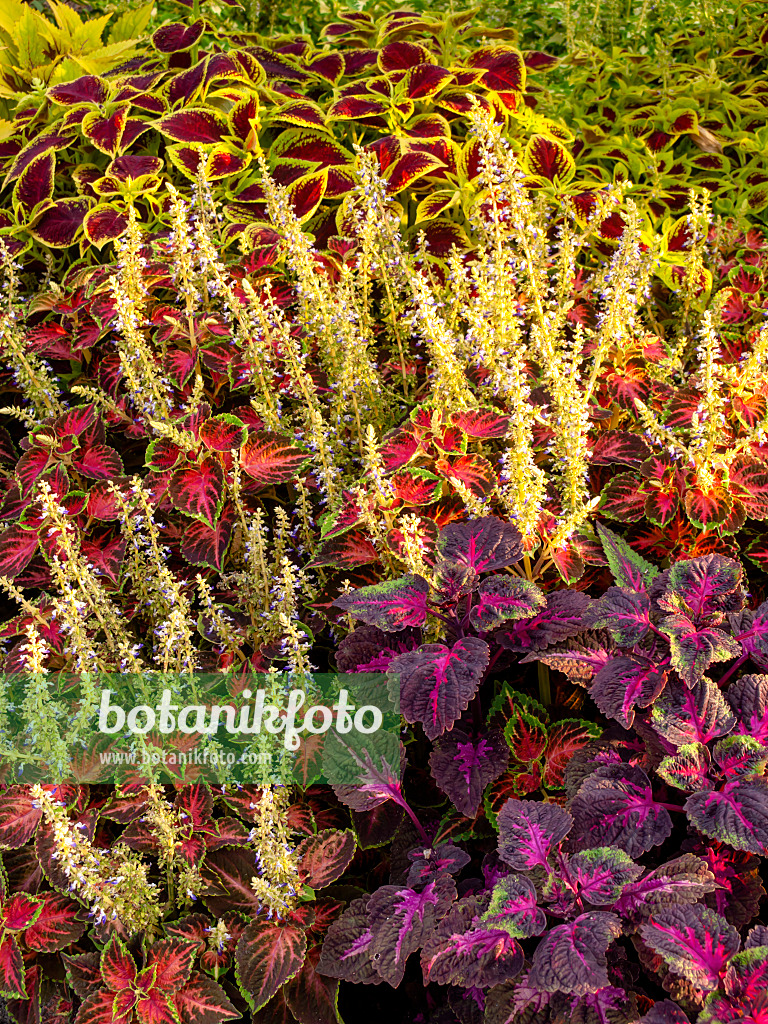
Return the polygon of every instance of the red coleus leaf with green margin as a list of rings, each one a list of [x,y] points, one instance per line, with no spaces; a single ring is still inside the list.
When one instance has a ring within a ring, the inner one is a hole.
[[[13,197],[14,208],[20,211],[24,217],[30,216],[37,206],[50,200],[54,192],[55,154],[51,151],[42,154],[32,161],[24,170],[17,180],[14,188]]]
[[[219,142],[227,132],[226,118],[207,108],[196,108],[190,107],[184,110],[170,114],[160,120],[157,124],[158,130],[164,135],[178,142],[211,144]]]
[[[175,53],[189,50],[200,40],[205,28],[205,22],[201,19],[188,25],[176,23],[164,26],[154,32],[152,36],[152,45],[161,53]]]
[[[384,176],[387,186],[388,195],[395,195],[412,185],[414,181],[445,166],[442,160],[430,153],[415,151],[410,151],[401,156],[388,167]]]
[[[518,975],[524,962],[522,949],[510,932],[482,920],[481,916],[485,903],[474,896],[468,896],[458,902],[438,924],[426,941],[420,957],[425,987],[430,983],[460,986],[470,989],[483,989],[493,987]]]
[[[15,786],[3,791],[3,798],[0,802],[0,849],[20,849],[35,835],[43,813],[31,795],[30,787]]]
[[[548,857],[569,832],[574,820],[567,811],[555,804],[547,804],[530,800],[522,801],[510,799],[502,807],[497,816],[497,826],[499,830],[499,842],[498,851],[500,859],[516,870],[530,870],[536,867],[548,867]]]
[[[111,480],[123,475],[124,471],[122,460],[116,450],[105,444],[95,444],[76,452],[72,458],[72,466],[82,475],[92,479],[103,480]]]
[[[328,187],[328,170],[324,169],[304,176],[289,185],[286,190],[286,195],[293,212],[302,224],[311,218],[318,209]]]
[[[108,96],[108,87],[105,81],[93,75],[86,75],[69,82],[55,86],[48,90],[47,96],[53,102],[62,105],[68,106],[84,104],[102,105]]]
[[[43,892],[40,897],[43,902],[41,911],[35,922],[25,931],[24,944],[31,950],[48,953],[67,948],[77,942],[85,932],[88,926],[86,922],[77,918],[82,908],[65,894],[54,892]]]
[[[475,51],[465,62],[470,67],[484,70],[482,81],[487,89],[498,92],[523,91],[526,80],[525,60],[519,51],[507,46],[500,45],[484,47]]]
[[[563,789],[565,768],[575,753],[601,734],[601,729],[598,724],[576,719],[566,719],[558,722],[549,728],[546,752],[544,758],[544,772],[543,779],[545,787],[549,789]]]
[[[110,156],[116,155],[120,148],[124,132],[128,122],[130,109],[130,103],[123,103],[105,116],[97,111],[86,114],[81,123],[81,129],[84,136],[100,151]]]
[[[470,437],[482,440],[505,437],[509,427],[510,417],[489,408],[454,413],[450,417],[451,423]]]
[[[488,645],[478,638],[468,637],[458,641],[450,648],[441,644],[429,644],[397,657],[390,662],[387,671],[388,687],[394,700],[399,696],[401,713],[409,723],[421,722],[428,738],[433,739],[450,729],[466,708],[477,690],[483,673],[489,663],[490,653]]]
[[[308,564],[307,568],[314,568],[326,565],[349,569],[375,562],[379,560],[379,554],[371,541],[366,534],[360,531],[352,530],[341,535],[331,538],[316,549],[315,556]]]
[[[448,874],[442,873],[423,887],[420,891],[396,885],[381,886],[368,900],[367,912],[371,936],[371,951],[377,971],[391,986],[397,987],[402,980],[408,955],[419,949],[434,927],[446,914],[456,899],[457,894],[455,882]]]
[[[649,457],[649,448],[643,437],[624,430],[609,430],[599,436],[594,445],[590,458],[590,462],[595,465],[607,465],[622,464],[634,466],[638,466]]]
[[[509,751],[501,730],[491,727],[481,736],[474,738],[455,727],[445,736],[438,739],[430,756],[431,772],[440,789],[446,794],[459,812],[468,818],[474,818],[479,808],[485,788],[506,770],[509,758]]]
[[[27,530],[18,525],[12,525],[0,534],[0,574],[12,579],[24,570],[36,553],[38,546],[38,535],[36,530]]]
[[[215,527],[211,528],[208,524],[199,520],[185,526],[182,538],[181,552],[186,561],[193,565],[209,567],[221,571],[232,534],[236,514],[231,504],[226,504],[223,508]]]
[[[576,995],[583,995],[596,992],[610,984],[607,969],[607,949],[622,932],[620,919],[614,914],[598,911],[581,914],[574,921],[555,927],[542,939],[533,955],[533,965],[528,980],[533,987],[545,992],[564,992]]]
[[[9,934],[4,934],[0,943],[0,996],[7,999],[26,999],[28,995],[25,984],[26,974],[23,958],[16,936]]]
[[[248,434],[246,426],[238,417],[228,414],[220,414],[209,418],[200,426],[199,439],[209,450],[223,452],[241,448],[247,439]]]
[[[412,100],[431,98],[453,79],[452,73],[444,68],[432,65],[424,64],[413,68],[408,72],[405,88],[405,96]]]
[[[83,222],[83,227],[86,238],[94,245],[100,249],[106,244],[122,236],[128,227],[128,218],[127,214],[108,204],[99,204],[88,212]]]
[[[35,219],[28,231],[34,238],[51,248],[66,248],[73,244],[82,228],[83,220],[90,205],[88,199],[61,199],[45,209]]]
[[[250,476],[261,488],[294,479],[305,465],[309,457],[307,452],[289,439],[279,434],[263,431],[250,434],[240,451],[240,464],[245,473]]]
[[[301,968],[307,951],[307,939],[304,929],[290,922],[273,922],[256,920],[246,927],[238,943],[236,954],[236,974],[239,988],[254,1013],[265,1005]]]
[[[180,511],[191,517],[200,519],[213,529],[220,513],[223,497],[223,470],[216,456],[211,455],[202,459],[199,463],[187,464],[175,470],[170,482],[169,493],[174,506]]]
[[[369,625],[376,626],[386,632],[396,632],[411,626],[422,626],[426,620],[429,585],[421,576],[407,575],[400,578],[361,588],[341,596],[333,602],[333,607],[339,608]]]
[[[672,832],[672,822],[667,808],[654,800],[651,784],[645,772],[638,767],[624,764],[611,764],[600,767],[585,779],[570,806],[575,825],[575,835],[579,843],[586,848],[614,845],[626,851],[631,857],[636,858],[667,839]]]
[[[599,511],[605,515],[623,522],[636,522],[642,519],[645,513],[646,500],[650,500],[648,493],[641,487],[634,473],[629,472],[615,475],[602,490]],[[677,499],[675,499],[675,510],[677,506]],[[657,517],[652,520],[657,523]]]
[[[397,473],[389,480],[396,498],[406,504],[418,506],[427,505],[435,501],[440,497],[442,486],[439,477],[422,467],[414,467],[414,468]]]
[[[327,829],[305,839],[298,846],[296,852],[299,880],[313,889],[320,889],[330,885],[340,877],[351,862],[356,850],[355,836],[351,830],[341,830]]]
[[[438,458],[435,463],[435,467],[438,473],[449,481],[456,481],[468,488],[476,496],[482,498],[487,497],[493,490],[497,482],[497,476],[491,464],[483,457],[479,455],[465,455],[453,460]]]
[[[534,135],[527,144],[524,156],[524,166],[529,173],[552,182],[556,180],[561,184],[569,183],[575,172],[575,162],[564,146],[556,140],[543,135]]]
[[[710,530],[724,523],[728,518],[733,506],[733,499],[729,491],[724,486],[716,484],[706,490],[702,486],[689,485],[685,493],[684,502],[686,513],[693,524],[704,530]]]
[[[673,905],[655,909],[650,921],[640,926],[640,934],[644,942],[660,955],[673,973],[691,982],[696,988],[708,991],[716,988],[729,960],[739,949],[740,941],[738,932],[716,913],[699,904],[687,905]]]
[[[474,594],[475,600],[469,614],[470,621],[473,627],[480,631],[489,631],[502,624],[505,620],[530,618],[546,605],[546,597],[533,582],[516,576],[506,575],[495,575],[482,580]]]
[[[242,1014],[229,1000],[221,986],[212,979],[199,972],[193,971],[187,983],[172,996],[172,1002],[177,1012],[181,1024],[220,1024],[224,1021],[241,1019]]]

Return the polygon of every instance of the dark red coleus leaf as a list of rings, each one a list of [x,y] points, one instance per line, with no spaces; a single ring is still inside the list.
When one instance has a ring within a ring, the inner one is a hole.
[[[505,771],[508,763],[509,751],[501,730],[492,728],[479,737],[474,738],[454,727],[449,734],[438,739],[430,758],[431,772],[441,790],[449,797],[458,811],[467,817],[474,818],[479,808],[485,788]]]

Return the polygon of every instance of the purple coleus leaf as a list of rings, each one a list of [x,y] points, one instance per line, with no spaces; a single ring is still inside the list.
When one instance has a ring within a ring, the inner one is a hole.
[[[739,778],[729,782],[717,790],[707,790],[692,794],[686,802],[685,809],[692,824],[703,833],[734,848],[762,855],[768,855],[768,780],[764,778]]]
[[[497,816],[497,824],[499,831],[498,853],[501,860],[517,870],[530,870],[538,866],[548,868],[548,857],[570,831],[574,820],[568,812],[556,804],[525,800],[510,799],[505,802]]]
[[[409,870],[407,881],[408,886],[415,888],[422,886],[444,871],[454,876],[470,863],[471,859],[470,855],[458,847],[450,843],[443,843],[430,848],[419,847],[409,852],[408,856],[413,862]]]
[[[671,661],[672,665],[686,685],[691,686],[698,682],[712,664],[725,661],[738,657],[742,652],[741,645],[733,638],[718,628],[710,626],[697,627],[690,617],[680,614],[667,616],[660,624],[660,630],[669,637]]]
[[[486,926],[481,919],[485,901],[480,902],[476,896],[468,896],[457,903],[437,926],[424,944],[421,956],[421,964],[425,986],[432,982],[444,985],[459,985],[465,988],[489,988],[516,977],[523,965],[524,959],[521,948],[509,931]]]
[[[753,737],[761,743],[768,744],[768,675],[745,675],[730,686],[725,694],[725,698],[737,721],[735,732]]]
[[[450,648],[441,644],[424,645],[414,652],[401,655],[391,661],[387,671],[389,690],[395,700],[399,698],[401,713],[409,723],[421,722],[430,741],[450,729],[466,708],[477,690],[483,674],[489,662],[490,654],[488,645],[478,638],[468,637],[458,641]]]
[[[519,875],[511,874],[499,880],[493,889],[487,911],[482,916],[481,921],[487,928],[506,931],[514,938],[527,938],[542,934],[546,928],[546,914],[537,904],[537,895],[535,887],[529,879]]]
[[[626,886],[637,880],[643,871],[623,850],[610,847],[601,847],[593,849],[580,851],[567,862],[568,872],[580,898],[595,906],[605,906],[613,904],[621,895]]]
[[[715,891],[718,887],[715,877],[703,859],[692,854],[684,854],[680,857],[660,866],[642,878],[626,886],[621,896],[615,903],[614,910],[623,917],[630,917],[640,914],[646,917],[658,906],[673,904],[692,904],[701,900],[707,893]]]
[[[651,597],[656,599],[659,608],[673,613],[681,612],[698,624],[713,616],[740,610],[744,604],[744,592],[742,586],[743,569],[738,561],[715,553],[693,559],[676,562],[657,578],[651,591]]]
[[[423,577],[415,575],[407,575],[398,579],[386,581],[370,586],[363,587],[342,596],[333,602],[333,606],[342,610],[370,625],[389,633],[423,625],[426,620],[429,585]]]
[[[667,839],[672,831],[671,818],[666,808],[654,800],[650,780],[641,768],[624,764],[611,764],[600,767],[583,782],[570,806],[580,841],[588,847],[615,845],[624,850],[634,859]]]
[[[400,654],[416,649],[419,645],[416,631],[409,629],[396,634],[386,633],[377,627],[364,625],[357,628],[341,640],[336,653],[336,667],[341,673],[385,672],[393,658]]]
[[[670,785],[687,792],[694,792],[703,788],[709,788],[711,784],[709,777],[711,758],[708,748],[700,743],[685,744],[677,749],[676,753],[663,759],[658,766],[657,772],[662,779]]]
[[[476,603],[472,606],[469,615],[470,622],[474,628],[480,631],[489,631],[509,619],[524,619],[529,618],[546,605],[546,597],[534,583],[521,577],[506,575],[495,575],[484,579],[475,592]]]
[[[382,886],[369,898],[367,912],[372,935],[371,951],[377,971],[384,980],[395,988],[402,981],[408,956],[419,948],[437,923],[442,919],[456,900],[457,894],[455,883],[450,875],[444,874],[432,880],[420,891],[395,885]]]
[[[494,636],[494,640],[503,648],[519,653],[527,653],[533,650],[540,650],[567,639],[583,630],[583,617],[589,605],[589,598],[580,591],[561,590],[552,592],[546,596],[546,606],[531,617],[500,628]]]
[[[330,925],[324,941],[320,958],[316,968],[318,974],[341,979],[358,984],[381,984],[383,979],[376,970],[370,949],[373,937],[366,910],[370,897],[366,896],[352,901],[348,908]]]
[[[699,1024],[764,1024],[768,1018],[768,946],[748,947],[731,958],[722,981],[721,988],[708,996],[698,1020]]]
[[[603,668],[611,656],[610,648],[597,640],[593,641],[579,638],[563,644],[557,644],[545,651],[532,651],[520,660],[521,664],[538,661],[565,674],[572,681],[584,684]]]
[[[607,969],[607,949],[622,932],[620,919],[611,913],[596,911],[580,915],[573,921],[553,928],[539,944],[533,956],[529,981],[531,985],[547,992],[562,992],[578,995],[594,993],[610,984]]]
[[[716,988],[729,960],[739,949],[740,941],[738,932],[722,917],[700,904],[661,907],[655,910],[650,921],[640,926],[640,934],[644,942],[662,957],[672,972],[689,981],[698,988],[707,991]]]
[[[640,1024],[691,1024],[690,1020],[686,1013],[675,1003],[670,1000],[661,1000],[656,1002],[649,1012],[641,1018]]]
[[[718,767],[721,775],[728,781],[741,776],[752,775],[763,775],[768,757],[768,748],[752,736],[744,735],[730,735],[717,742],[712,750],[712,756]]]
[[[627,729],[631,728],[635,715],[634,707],[648,707],[656,700],[665,687],[668,675],[667,669],[642,656],[624,656],[611,658],[596,674],[590,688],[590,694],[603,714],[618,721]]]
[[[598,522],[597,531],[613,577],[619,587],[638,592],[646,592],[652,581],[659,574],[659,570],[634,551],[624,539]]]
[[[630,647],[639,642],[650,629],[650,599],[646,593],[636,592],[620,587],[610,587],[598,601],[592,603],[584,617],[584,626],[594,629],[606,629],[617,644],[623,647]]]
[[[517,563],[523,555],[522,538],[516,527],[492,516],[449,523],[441,532],[438,541],[438,552],[444,559],[467,565],[477,573],[505,568]]]
[[[460,814],[474,819],[480,805],[485,787],[501,775],[508,768],[509,750],[502,731],[493,727],[483,735],[475,739],[455,728],[449,734],[437,740],[430,758],[431,772],[439,787],[450,799]]]
[[[327,735],[323,750],[323,773],[331,784],[338,799],[353,810],[360,812],[369,811],[390,800],[403,805],[404,801],[401,785],[405,762],[404,747],[396,736],[385,734],[378,736],[372,750],[356,748],[361,744],[353,744],[351,735],[343,737],[335,729]]]
[[[735,638],[741,645],[744,653],[749,656],[759,668],[768,668],[768,601],[764,601],[753,611],[745,608],[738,617],[738,629],[734,629]]]
[[[676,747],[693,742],[707,743],[729,733],[737,723],[719,687],[706,677],[689,689],[677,681],[673,677],[655,704],[651,714],[651,723],[658,734],[669,743]]]

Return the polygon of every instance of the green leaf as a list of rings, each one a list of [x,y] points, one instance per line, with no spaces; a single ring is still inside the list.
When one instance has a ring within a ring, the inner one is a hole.
[[[108,38],[108,43],[115,43],[135,39],[143,33],[149,23],[154,5],[154,0],[136,10],[127,10],[117,19],[110,30]]]

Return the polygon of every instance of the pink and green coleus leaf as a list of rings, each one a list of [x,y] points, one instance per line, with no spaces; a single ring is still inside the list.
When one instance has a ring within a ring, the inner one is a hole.
[[[622,932],[620,920],[616,915],[607,912],[595,911],[580,915],[573,921],[553,928],[539,944],[533,956],[533,964],[529,979],[531,985],[545,992],[564,992],[576,995],[584,995],[596,992],[610,984],[607,969],[607,949]]]
[[[698,988],[707,991],[716,988],[729,960],[739,950],[740,940],[738,932],[719,915],[699,904],[662,907],[654,910],[651,920],[640,927],[640,934],[644,942],[662,957],[672,972],[689,981]]]
[[[444,559],[459,562],[470,567],[479,573],[508,567],[518,562],[523,555],[522,538],[517,528],[492,516],[488,516],[449,524],[441,531],[438,542],[438,552]]]
[[[497,825],[499,832],[498,854],[501,860],[516,870],[531,870],[536,867],[543,867],[548,870],[548,858],[569,832],[573,824],[573,817],[565,809],[555,804],[526,800],[508,799],[497,815]]]
[[[768,675],[744,675],[728,688],[725,698],[736,720],[735,732],[745,734],[768,746]]]
[[[659,573],[658,569],[632,549],[625,539],[598,522],[596,528],[613,577],[617,586],[640,593],[646,592],[652,581]]]
[[[736,724],[736,719],[719,687],[706,677],[689,689],[673,677],[654,705],[651,714],[651,723],[656,731],[662,738],[676,747],[695,742],[706,744],[729,733]],[[731,689],[738,687],[741,681],[737,681]]]
[[[332,923],[326,935],[317,967],[318,973],[358,984],[381,984],[384,980],[375,968],[371,948],[373,937],[366,909],[371,896],[366,896],[351,901],[349,906],[337,920]]]
[[[419,891],[396,885],[381,886],[368,900],[367,911],[372,937],[371,949],[378,973],[393,987],[397,987],[403,977],[408,956],[419,949],[436,924],[443,918],[455,901],[457,895],[455,882],[449,874],[440,874]]]
[[[497,881],[493,889],[488,909],[482,915],[481,920],[484,926],[490,929],[507,931],[513,938],[527,938],[542,934],[546,928],[546,913],[538,906],[535,885],[527,878],[519,875],[511,874]]]
[[[521,948],[509,930],[486,922],[482,916],[486,900],[481,901],[472,895],[459,901],[438,924],[425,943],[421,955],[421,962],[424,984],[434,983],[481,989],[492,987],[517,976],[522,968],[524,960]]]
[[[472,625],[476,630],[489,631],[507,620],[524,619],[529,618],[546,605],[546,597],[534,583],[521,577],[506,575],[494,575],[483,580],[475,592],[476,603],[472,606],[469,616]]]
[[[680,746],[675,754],[664,758],[658,766],[657,772],[663,780],[673,787],[689,792],[694,792],[711,786],[709,775],[711,764],[711,758],[708,748],[700,743],[692,743]]]
[[[737,658],[742,652],[741,644],[723,631],[713,626],[697,627],[692,620],[685,615],[670,615],[663,620],[660,626],[661,631],[669,637],[671,661],[673,667],[688,686],[692,686],[699,681],[712,664]]]
[[[685,809],[692,824],[706,835],[739,850],[743,850],[765,856],[768,852],[768,781],[764,777],[734,779],[717,790],[712,789],[692,794],[686,802]]]
[[[493,637],[503,648],[519,653],[541,650],[575,635],[583,630],[583,619],[589,605],[589,598],[580,591],[559,590],[546,595],[546,605],[531,616],[501,627]]]
[[[600,710],[607,716],[616,719],[627,729],[631,727],[635,717],[635,706],[643,708],[650,706],[665,688],[668,674],[668,669],[641,656],[611,657],[595,676],[590,688],[590,694]]]
[[[654,908],[671,904],[691,904],[699,902],[708,894],[719,888],[713,873],[703,859],[688,853],[660,866],[638,880],[627,885],[613,908],[623,917],[633,917],[639,914],[647,918]]]
[[[768,944],[746,948],[731,957],[719,990],[709,993],[698,1019],[699,1024],[763,1024],[768,1017]]]
[[[492,728],[479,737],[474,738],[455,728],[447,735],[437,740],[430,758],[431,772],[439,787],[450,799],[459,812],[469,818],[474,818],[479,808],[485,787],[505,772],[508,763],[509,751],[501,730]]]
[[[388,632],[396,632],[410,626],[419,627],[426,621],[429,585],[423,577],[416,575],[407,575],[395,580],[388,580],[372,586],[364,587],[343,595],[333,602],[333,606],[339,608],[366,623]]]
[[[675,562],[657,581],[656,590],[664,589],[657,597],[658,606],[662,609],[674,613],[680,612],[698,622],[708,617],[725,612],[736,612],[744,606],[744,592],[742,588],[743,570],[739,562],[725,556],[713,553],[692,559]]]
[[[570,806],[579,840],[586,847],[614,845],[626,851],[632,858],[636,858],[667,839],[673,830],[669,810],[654,800],[650,780],[641,768],[625,764],[609,764],[599,768],[584,781]]]
[[[416,651],[400,655],[391,661],[387,671],[389,691],[395,700],[399,697],[401,713],[409,723],[421,722],[428,738],[434,739],[450,728],[466,708],[477,690],[490,658],[489,646],[479,638],[468,637],[459,640],[450,648],[441,644],[425,644]]]
[[[619,646],[630,647],[639,642],[650,628],[650,599],[646,593],[615,586],[608,589],[598,601],[592,603],[584,618],[584,626],[593,629],[606,629]]]
[[[289,922],[256,921],[251,922],[244,930],[236,949],[236,974],[240,990],[254,1012],[264,1006],[279,990],[283,985],[297,974],[303,963],[307,948],[307,939],[304,929]]]
[[[211,455],[197,463],[185,465],[175,470],[170,482],[169,493],[174,506],[180,511],[191,517],[202,520],[213,530],[220,513],[223,499],[223,470],[216,456]]]
[[[736,778],[749,775],[763,775],[768,759],[768,748],[752,735],[729,735],[715,744],[712,751],[712,755],[720,773],[726,781]]]
[[[611,847],[599,847],[589,850],[583,850],[574,855],[568,862],[568,873],[579,897],[594,906],[606,906],[614,904],[627,886],[638,879],[644,871],[623,850]]]

